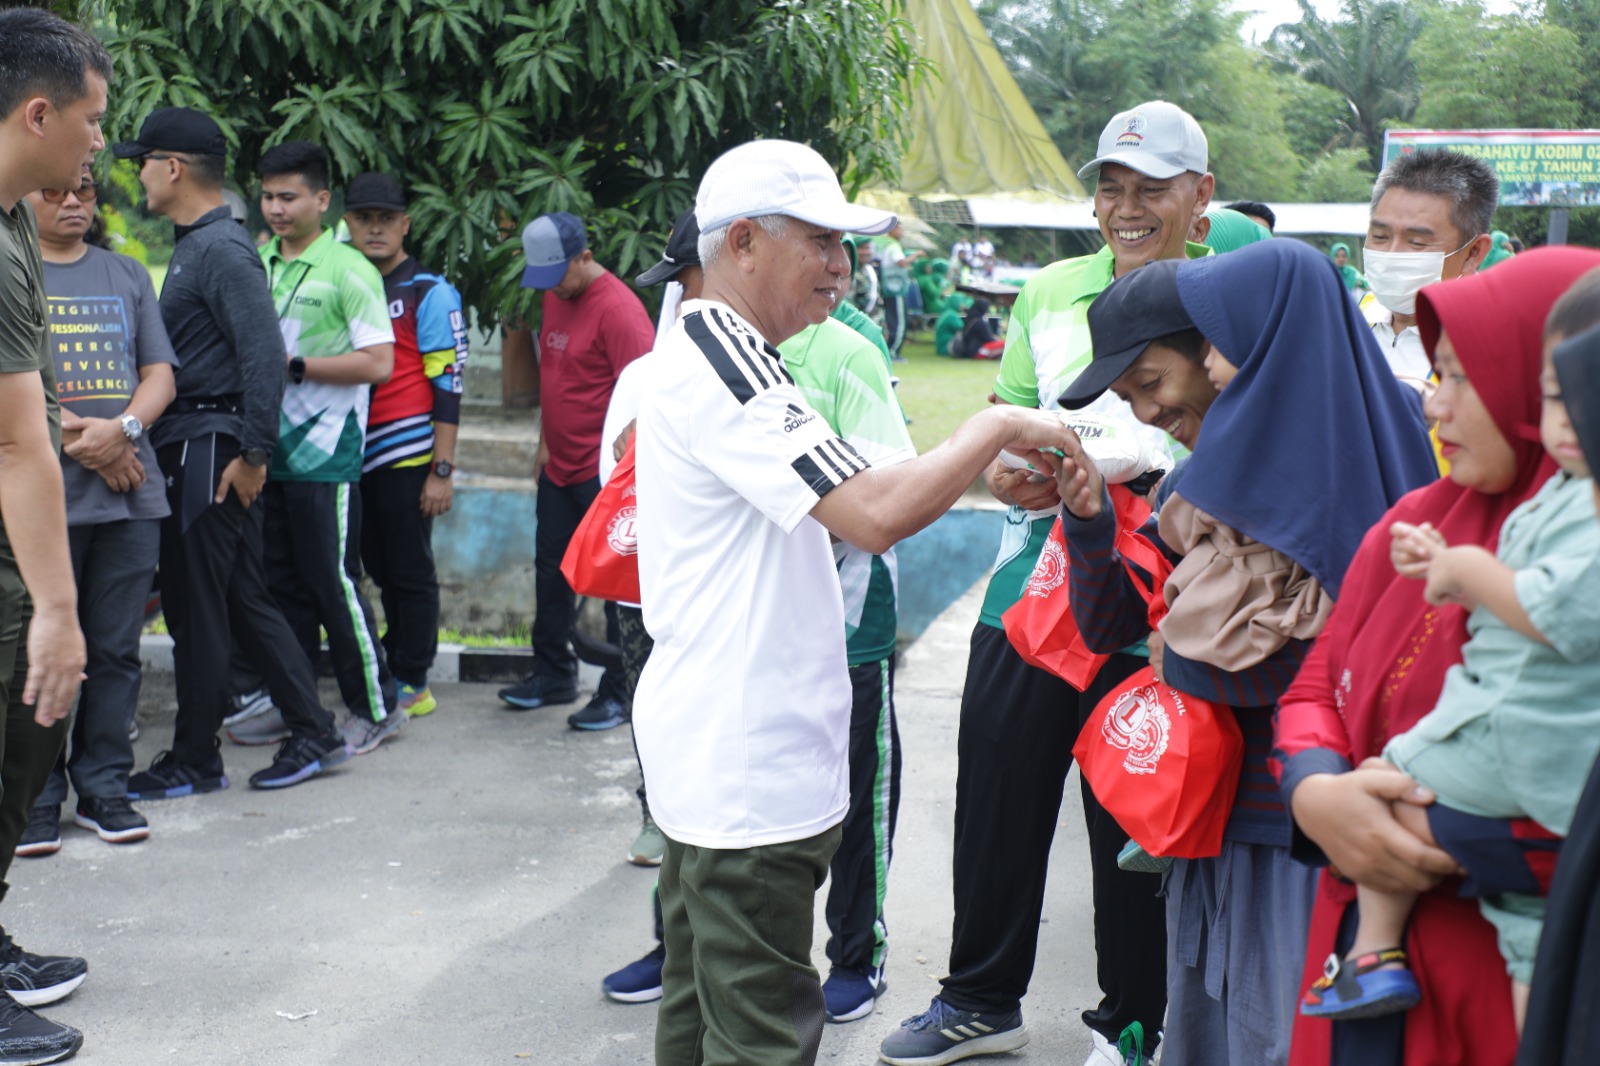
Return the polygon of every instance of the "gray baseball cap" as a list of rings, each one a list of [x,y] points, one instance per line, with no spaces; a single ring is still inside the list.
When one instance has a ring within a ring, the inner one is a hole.
[[[1077,171],[1080,178],[1096,177],[1103,163],[1117,163],[1157,179],[1169,178],[1185,172],[1206,173],[1208,168],[1208,144],[1204,133],[1192,116],[1174,104],[1158,100],[1144,103],[1114,116],[1103,130],[1098,143],[1097,157]]]
[[[526,265],[521,283],[524,288],[548,290],[560,284],[571,260],[587,249],[587,240],[582,220],[567,212],[555,212],[539,216],[523,229],[522,240]]]

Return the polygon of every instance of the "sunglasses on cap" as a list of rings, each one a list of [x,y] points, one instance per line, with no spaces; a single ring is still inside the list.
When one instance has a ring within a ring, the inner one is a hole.
[[[59,204],[64,201],[69,192],[76,196],[79,201],[85,203],[95,202],[97,195],[97,190],[94,181],[85,181],[83,185],[74,190],[64,190],[44,189],[40,191],[43,199],[49,204]]]

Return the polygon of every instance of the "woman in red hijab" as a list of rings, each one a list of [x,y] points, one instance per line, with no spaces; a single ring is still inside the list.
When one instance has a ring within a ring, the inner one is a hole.
[[[1299,1017],[1290,1054],[1293,1066],[1504,1066],[1517,1054],[1509,985],[1493,929],[1481,916],[1476,900],[1458,896],[1457,865],[1448,853],[1420,844],[1390,814],[1390,802],[1428,803],[1409,777],[1392,768],[1357,768],[1433,708],[1448,667],[1460,661],[1468,613],[1460,607],[1427,605],[1418,583],[1398,576],[1390,561],[1390,524],[1431,522],[1451,544],[1478,544],[1493,552],[1504,519],[1548,478],[1555,469],[1538,442],[1543,326],[1552,305],[1581,274],[1600,265],[1600,251],[1549,247],[1520,256],[1494,271],[1427,287],[1418,298],[1417,321],[1431,358],[1445,337],[1459,361],[1467,399],[1440,413],[1439,437],[1452,467],[1450,477],[1406,496],[1369,532],[1344,577],[1342,592],[1330,620],[1280,704],[1276,747],[1282,787],[1296,821],[1297,849],[1305,859],[1326,858],[1313,911],[1302,992],[1320,975],[1323,958],[1341,953],[1353,931],[1354,879],[1381,888],[1430,889],[1413,912],[1406,947],[1423,992],[1422,1005],[1403,1014],[1343,1023]],[[1471,850],[1505,866],[1508,878],[1532,879],[1547,890],[1554,845],[1533,823],[1488,823]]]

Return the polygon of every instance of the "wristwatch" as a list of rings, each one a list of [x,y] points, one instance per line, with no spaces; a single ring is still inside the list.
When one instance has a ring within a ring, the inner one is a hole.
[[[440,459],[433,464],[432,469],[432,473],[439,478],[447,479],[451,477],[454,469],[454,464],[448,460]]]
[[[138,418],[129,413],[122,413],[118,419],[123,433],[130,443],[137,443],[143,435],[144,427]]]
[[[261,448],[247,448],[240,454],[247,465],[258,468],[264,466],[269,458],[268,452]]]
[[[306,370],[306,363],[304,357],[294,356],[288,360],[288,374],[290,382],[297,385],[304,382]]]

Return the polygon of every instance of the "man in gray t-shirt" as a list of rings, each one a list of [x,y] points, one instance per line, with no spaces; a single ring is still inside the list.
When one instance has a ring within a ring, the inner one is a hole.
[[[148,271],[136,261],[87,243],[95,220],[96,186],[88,181],[77,190],[29,194],[39,233],[49,331],[48,348],[62,413],[64,447],[61,458],[72,565],[79,590],[80,618],[90,659],[70,737],[70,756],[59,759],[33,809],[17,851],[20,856],[49,855],[60,847],[59,818],[69,775],[79,797],[73,820],[114,845],[146,840],[149,822],[128,803],[128,778],[134,762],[129,725],[138,703],[140,683],[139,637],[159,555],[160,521],[170,510],[147,430],[175,397],[175,360]]]
[[[51,207],[35,205],[44,253],[44,280],[51,331],[50,348],[63,415],[63,467],[69,527],[127,519],[158,519],[170,513],[145,423],[141,420],[137,430],[123,421],[145,380],[166,383],[160,392],[171,398],[176,359],[167,335],[148,270],[136,260],[78,241],[80,257],[70,262],[53,259],[48,233]],[[81,450],[74,429],[82,419],[112,422],[126,443],[126,449],[142,468],[142,478],[119,489],[113,478],[103,476]],[[152,374],[152,367],[167,368]]]

